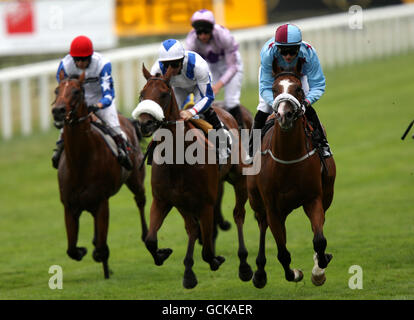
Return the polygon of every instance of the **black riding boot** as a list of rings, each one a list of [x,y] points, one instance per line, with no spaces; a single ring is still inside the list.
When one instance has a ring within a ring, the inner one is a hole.
[[[312,138],[312,142],[317,149],[322,158],[328,158],[332,156],[332,153],[328,142],[321,124],[316,112],[312,106],[308,105],[306,109],[305,115],[311,124],[313,128]]]
[[[129,156],[129,153],[128,148],[124,139],[121,134],[117,134],[119,135],[114,135],[113,138],[116,144],[117,144],[118,152],[118,162],[128,170],[132,170],[133,166],[132,162]]]
[[[250,133],[249,142],[249,155],[252,161],[253,156],[257,150],[253,150],[253,130],[256,129],[260,129],[260,130],[264,127],[267,118],[270,114],[263,112],[259,110],[255,116],[252,129]]]
[[[216,146],[219,160],[219,164],[221,162],[220,159],[224,160],[228,158],[229,157],[231,153],[230,144],[230,139],[228,135],[228,131],[225,128],[223,123],[221,122],[213,108],[210,107],[210,108],[202,114],[205,116],[206,121],[208,121],[218,133],[220,129],[223,129],[224,133],[226,133],[227,139],[226,143],[227,147],[226,149],[222,148],[220,148],[220,141],[217,141],[217,142]]]
[[[55,151],[54,152],[52,156],[52,166],[56,169],[58,169],[59,161],[62,153],[64,149],[64,145],[63,140],[60,140],[56,142],[56,144],[57,148],[53,150]]]
[[[230,109],[229,112],[236,120],[238,124],[240,130],[241,129],[245,126],[244,125],[243,121],[242,112],[240,106],[241,105],[237,105],[237,106]]]

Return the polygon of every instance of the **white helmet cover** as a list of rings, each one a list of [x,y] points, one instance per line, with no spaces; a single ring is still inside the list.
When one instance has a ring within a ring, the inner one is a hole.
[[[177,40],[173,39],[170,39],[163,41],[159,49],[159,60],[162,61],[169,61],[178,60],[184,58],[185,52],[183,45]]]

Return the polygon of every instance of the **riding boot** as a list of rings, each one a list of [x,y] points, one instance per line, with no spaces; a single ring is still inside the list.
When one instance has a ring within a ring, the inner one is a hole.
[[[124,139],[121,134],[117,134],[119,135],[114,135],[113,138],[116,144],[117,144],[118,152],[118,162],[128,170],[132,170],[133,166],[133,164],[129,156],[129,153],[128,148]]]
[[[241,105],[238,105],[228,110],[230,114],[234,117],[238,124],[239,129],[242,129],[244,126],[243,120],[242,113],[240,106]]]
[[[317,149],[322,158],[328,158],[332,156],[332,153],[320,121],[314,108],[310,105],[307,105],[305,115],[311,124],[313,128],[312,137],[312,143]]]
[[[220,139],[218,135],[218,140],[216,145],[217,149],[217,154],[219,162],[220,163],[225,163],[225,160],[230,156],[231,152],[230,145],[231,147],[231,139],[229,135],[230,135],[227,129],[225,128],[223,123],[221,122],[213,108],[210,107],[210,108],[202,114],[205,116],[206,121],[207,121],[211,124],[218,134],[221,132],[224,132],[226,135],[226,148],[221,148],[220,145]],[[219,131],[219,130],[223,130],[223,131]]]
[[[259,110],[255,116],[249,139],[249,155],[251,162],[253,159],[253,157],[257,150],[253,150],[253,132],[256,128],[261,130],[264,126],[269,115],[269,113],[266,113]]]
[[[56,169],[58,169],[59,161],[62,153],[64,149],[64,144],[62,139],[61,139],[56,142],[56,149],[54,149],[54,152],[52,156],[52,166]]]

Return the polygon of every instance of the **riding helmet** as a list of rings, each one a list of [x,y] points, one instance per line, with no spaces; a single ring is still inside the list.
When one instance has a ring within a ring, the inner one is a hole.
[[[212,30],[214,26],[215,22],[215,19],[213,14],[214,13],[209,10],[205,9],[202,9],[197,11],[192,15],[191,20],[191,25],[196,29],[203,28]]]
[[[301,31],[296,25],[290,24],[285,24],[283,25],[278,27],[275,34],[275,41],[277,46],[288,46],[299,45],[302,41],[302,36]]]
[[[93,45],[91,40],[87,37],[83,35],[82,35],[73,39],[73,40],[70,47],[70,55],[73,57],[87,57],[92,55],[93,53]]]
[[[163,41],[159,49],[159,61],[169,61],[178,60],[184,58],[185,52],[183,45],[177,40],[173,39],[169,39],[164,41]]]

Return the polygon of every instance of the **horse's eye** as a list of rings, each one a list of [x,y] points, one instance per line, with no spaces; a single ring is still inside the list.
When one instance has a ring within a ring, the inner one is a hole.
[[[56,88],[55,88],[54,92],[56,96],[59,92],[59,87],[58,87]]]
[[[169,96],[169,92],[162,92],[161,94],[161,98],[164,99]]]

